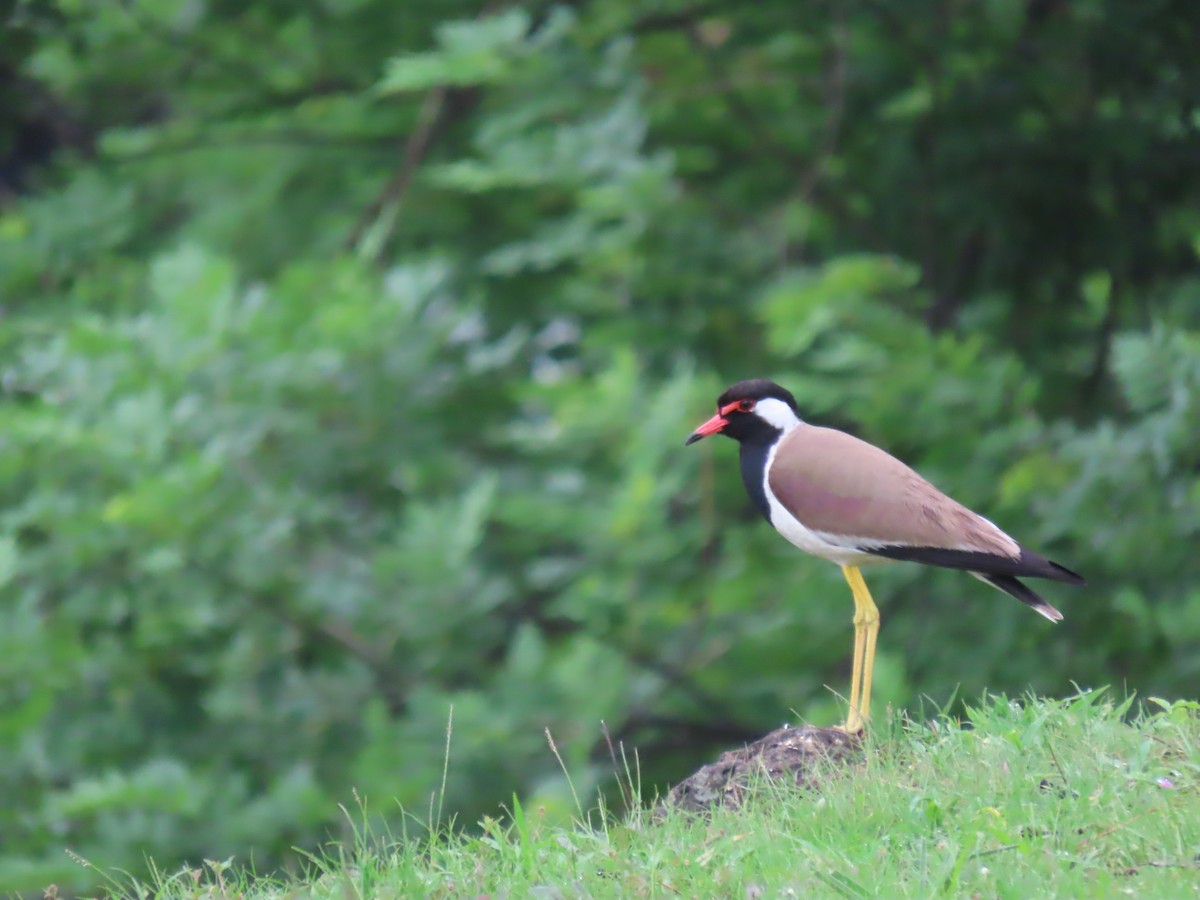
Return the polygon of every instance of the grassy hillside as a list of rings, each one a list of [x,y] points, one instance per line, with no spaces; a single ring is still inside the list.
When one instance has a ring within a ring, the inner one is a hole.
[[[1019,702],[989,697],[964,720],[916,724],[895,717],[878,725],[857,765],[828,766],[819,793],[765,784],[746,808],[700,816],[675,813],[656,819],[649,804],[623,821],[601,810],[585,811],[570,830],[550,825],[541,811],[515,805],[508,817],[486,820],[474,836],[441,834],[429,840],[388,841],[365,835],[357,848],[331,847],[301,881],[252,877],[235,862],[188,869],[150,884],[113,882],[124,896],[194,897],[671,897],[1094,897],[1123,896],[1177,898],[1200,895],[1200,704],[1150,702],[1143,713],[1131,715],[1131,701],[1116,706],[1100,691],[1068,700]]]

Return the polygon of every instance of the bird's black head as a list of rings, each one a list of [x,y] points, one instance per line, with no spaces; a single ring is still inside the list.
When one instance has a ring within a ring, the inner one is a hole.
[[[724,434],[742,443],[757,444],[770,444],[782,433],[800,423],[796,401],[791,393],[777,384],[765,379],[752,379],[736,383],[721,394],[717,402],[717,414],[695,430],[684,444],[691,444],[711,434]]]

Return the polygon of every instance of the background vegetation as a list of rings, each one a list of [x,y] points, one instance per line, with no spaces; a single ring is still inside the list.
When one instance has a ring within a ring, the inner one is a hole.
[[[794,717],[833,722],[848,675],[850,599],[835,567],[796,553],[749,511],[729,444],[681,445],[729,380],[766,374],[791,387],[812,419],[849,428],[893,450],[947,490],[1090,579],[1088,589],[1048,589],[1068,618],[1057,628],[961,575],[898,567],[871,576],[885,618],[876,681],[879,706],[1027,688],[1054,696],[1097,683],[1167,697],[1193,695],[1200,672],[1200,277],[1200,6],[1189,0],[916,0],[899,8],[876,0],[580,0],[562,3],[356,0],[6,0],[0,37],[0,707],[0,891],[94,883],[62,850],[129,871],[236,854],[268,871],[341,829],[355,788],[378,814],[426,805],[439,784],[449,707],[455,727],[445,808],[470,824],[518,791],[528,808],[572,809],[542,730],[549,726],[581,792],[610,778],[599,722],[639,754],[646,789],[677,779],[715,751]]]

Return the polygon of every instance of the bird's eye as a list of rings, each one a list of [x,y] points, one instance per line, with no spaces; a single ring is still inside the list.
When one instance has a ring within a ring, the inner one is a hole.
[[[749,399],[743,399],[738,404],[738,410],[742,412],[751,412],[755,407],[756,401]]]

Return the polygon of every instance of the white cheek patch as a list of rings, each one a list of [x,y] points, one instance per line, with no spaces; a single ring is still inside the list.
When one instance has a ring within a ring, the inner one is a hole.
[[[802,422],[788,404],[776,398],[765,398],[758,401],[754,408],[754,414],[776,428],[786,433]]]

